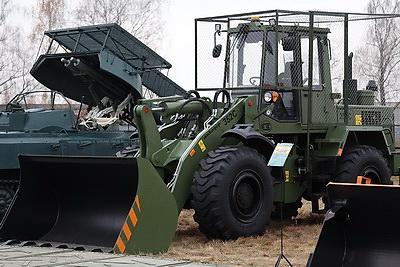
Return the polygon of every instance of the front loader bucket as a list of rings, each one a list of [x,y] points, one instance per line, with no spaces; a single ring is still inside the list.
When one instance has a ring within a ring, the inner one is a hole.
[[[11,207],[2,222],[0,230],[0,238],[4,240],[34,241],[36,243],[64,244],[68,247],[76,247],[101,248],[118,253],[132,254],[143,253],[157,253],[167,250],[172,240],[176,227],[178,214],[175,200],[152,165],[144,158],[66,157],[32,156],[20,156],[21,174],[20,186],[15,196]]]
[[[370,185],[342,184],[332,183],[327,186],[329,200],[332,208],[327,212],[321,233],[313,255],[311,255],[307,266],[363,266],[367,267],[371,266],[398,266],[400,262],[400,218],[399,210],[400,196],[400,187],[388,185]]]

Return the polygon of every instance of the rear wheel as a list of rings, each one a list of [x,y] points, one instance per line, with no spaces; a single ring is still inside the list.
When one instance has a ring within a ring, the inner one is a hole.
[[[194,220],[199,224],[199,230],[211,238],[234,239],[243,236],[259,235],[264,233],[266,225],[269,221],[273,205],[273,179],[267,166],[264,157],[254,149],[247,147],[221,147],[216,150],[208,154],[208,158],[200,162],[200,168],[195,174],[195,179],[192,189],[193,200],[192,201],[192,206],[195,210]]]
[[[357,176],[363,176],[371,179],[373,184],[392,184],[391,178],[391,172],[388,166],[387,160],[383,157],[382,152],[371,146],[363,145],[357,145],[349,148],[350,149],[345,150],[341,157],[338,158],[336,166],[336,172],[333,181],[337,182],[352,183],[356,183],[357,179]]]

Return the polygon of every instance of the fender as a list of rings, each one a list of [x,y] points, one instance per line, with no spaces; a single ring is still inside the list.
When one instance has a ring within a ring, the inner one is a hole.
[[[252,124],[236,124],[233,128],[224,132],[221,136],[222,138],[231,137],[238,139],[246,146],[256,149],[260,153],[269,159],[273,152],[275,146],[274,142],[266,137],[255,131]]]

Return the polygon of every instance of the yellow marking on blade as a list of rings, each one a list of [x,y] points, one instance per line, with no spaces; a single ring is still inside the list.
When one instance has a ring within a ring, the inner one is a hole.
[[[131,220],[133,225],[136,226],[138,220],[134,210],[132,208],[129,213],[129,216]]]
[[[123,227],[123,231],[127,239],[129,240],[132,234],[130,229],[129,228],[128,224],[125,222]]]
[[[117,240],[116,244],[121,253],[124,253],[126,248],[126,247],[122,240],[120,236],[119,236]]]
[[[139,201],[139,197],[137,196],[135,200],[136,204],[138,208],[139,212],[141,212],[140,202]]]

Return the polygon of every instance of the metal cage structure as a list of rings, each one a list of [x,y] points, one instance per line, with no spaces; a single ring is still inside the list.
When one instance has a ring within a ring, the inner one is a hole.
[[[396,34],[395,28],[400,27],[400,14],[372,14],[325,12],[318,11],[300,12],[280,10],[258,12],[223,16],[200,18],[195,20],[196,40],[195,67],[196,71],[195,86],[197,90],[213,90],[224,88],[231,90],[232,95],[255,94],[268,90],[278,90],[284,98],[284,103],[289,106],[294,97],[300,98],[301,107],[308,106],[290,116],[304,125],[314,125],[339,124],[360,126],[365,125],[389,125],[393,119],[394,108],[400,100],[394,82],[396,78],[394,72],[400,68],[394,62],[389,62],[392,74],[384,76],[386,70],[382,64],[383,57],[391,51],[384,51],[385,55],[380,54],[381,38],[376,31],[380,29],[391,34]],[[213,48],[222,54],[218,57],[212,57]],[[357,107],[370,105],[370,110],[362,111]],[[298,44],[293,47],[288,43],[289,38]],[[389,41],[396,41],[395,36],[389,37]],[[390,46],[396,49],[396,43]],[[290,92],[295,92],[293,97]]]

